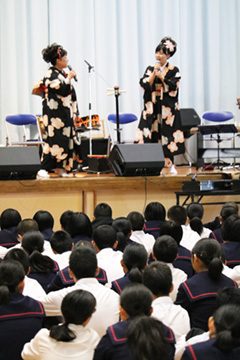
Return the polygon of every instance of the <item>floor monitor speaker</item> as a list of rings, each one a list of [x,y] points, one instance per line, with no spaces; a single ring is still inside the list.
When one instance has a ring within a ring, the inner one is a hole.
[[[194,127],[198,127],[198,124],[199,126],[201,122],[200,118],[196,112],[193,108],[182,108],[181,110],[180,108],[181,125],[181,129],[184,133],[185,137],[187,138],[191,136],[190,129]]]
[[[34,179],[37,173],[40,168],[40,161],[39,150],[37,146],[9,146],[7,147],[0,147],[0,179],[3,180]]]
[[[110,153],[108,160],[110,168],[112,169],[116,176],[159,176],[163,167],[164,167],[165,160],[161,143],[155,143],[153,144],[118,144],[114,146]]]

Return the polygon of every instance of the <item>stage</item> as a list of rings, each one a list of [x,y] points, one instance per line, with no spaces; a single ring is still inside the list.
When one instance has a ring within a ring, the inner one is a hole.
[[[221,171],[216,169],[211,171],[204,171],[198,170],[194,167],[184,166],[177,166],[178,175],[171,175],[168,168],[163,168],[160,176],[138,177],[116,177],[113,173],[103,174],[88,174],[84,172],[79,172],[72,178],[57,178],[54,174],[48,179],[20,180],[0,180],[0,193],[1,195],[0,212],[9,207],[17,209],[21,214],[23,218],[28,218],[33,216],[35,212],[42,209],[50,211],[54,217],[55,221],[54,230],[60,230],[59,219],[63,211],[70,209],[74,211],[83,211],[92,219],[94,207],[98,202],[105,202],[109,203],[113,210],[113,217],[125,216],[131,211],[135,211],[143,212],[146,204],[152,201],[160,201],[167,209],[171,206],[176,204],[176,196],[175,192],[181,191],[183,181],[191,181],[194,177],[198,180],[220,180],[228,178],[232,178],[239,179],[240,172],[237,170],[231,170]],[[221,205],[204,206],[205,210],[204,220],[212,219],[220,213]],[[240,201],[240,195],[235,196],[221,196],[221,201]],[[210,195],[205,202],[213,203],[213,199]]]

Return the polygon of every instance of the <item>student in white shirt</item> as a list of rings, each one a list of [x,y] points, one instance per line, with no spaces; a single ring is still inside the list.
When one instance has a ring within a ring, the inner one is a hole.
[[[143,273],[143,284],[150,289],[153,294],[153,301],[152,305],[153,309],[152,316],[156,318],[172,329],[174,333],[177,342],[181,336],[185,335],[189,332],[190,328],[190,321],[189,317],[188,312],[179,305],[175,305],[171,299],[170,294],[173,289],[172,276],[171,271],[167,265],[163,262],[155,261],[146,268]]]
[[[50,239],[50,243],[52,252],[52,256],[49,252],[49,255],[53,260],[57,262],[60,270],[61,270],[68,266],[69,264],[69,259],[73,246],[72,238],[71,238],[70,234],[65,231],[61,230],[54,232]]]
[[[64,360],[71,359],[92,360],[94,350],[100,338],[99,337],[95,330],[86,328],[96,307],[96,299],[90,292],[83,290],[75,290],[65,296],[61,305],[61,310],[64,320],[63,324],[53,326],[50,331],[45,328],[40,330],[30,342],[25,344],[21,355],[24,360],[41,360],[39,359]]]
[[[149,256],[151,254],[155,240],[154,236],[143,231],[144,227],[144,219],[143,215],[139,212],[135,211],[128,213],[127,219],[131,221],[132,227],[132,233],[130,239],[135,242],[136,242],[144,246]]]
[[[190,219],[190,224],[191,228],[199,234],[201,238],[208,238],[210,234],[212,231],[208,228],[204,227],[202,223],[202,219],[204,214],[204,209],[201,203],[193,202],[187,206],[187,214],[189,221]]]
[[[121,251],[115,249],[118,243],[115,229],[109,225],[100,225],[94,230],[93,235],[93,239],[92,243],[96,250],[97,254],[98,266],[106,271],[108,279],[108,284],[111,288],[111,282],[124,276],[124,272],[121,263],[122,258],[123,254]]]
[[[95,274],[98,273],[97,258],[94,249],[88,247],[81,244],[75,246],[70,256],[69,263],[70,270],[69,271],[75,282],[75,285],[56,291],[51,292],[40,300],[44,306],[45,310],[47,316],[61,316],[61,303],[66,294],[78,289],[86,290],[90,292],[95,296],[97,303],[96,309],[88,325],[88,327],[95,329],[101,337],[103,336],[108,326],[118,321],[119,317],[119,295],[112,290],[100,284],[95,277]]]
[[[156,260],[161,261],[167,264],[171,271],[173,280],[173,288],[170,295],[171,299],[175,302],[176,298],[179,286],[181,283],[187,280],[187,274],[183,271],[180,269],[173,267],[172,262],[177,258],[178,250],[178,246],[175,240],[169,235],[163,235],[158,238],[157,238],[153,248],[153,258]]]
[[[174,205],[168,209],[167,216],[169,220],[172,220],[176,222],[181,224],[183,232],[182,238],[180,244],[182,246],[186,248],[190,251],[191,251],[194,246],[198,241],[201,237],[200,236],[196,231],[192,230],[189,224],[189,220],[187,216],[187,210],[182,206],[178,205]]]

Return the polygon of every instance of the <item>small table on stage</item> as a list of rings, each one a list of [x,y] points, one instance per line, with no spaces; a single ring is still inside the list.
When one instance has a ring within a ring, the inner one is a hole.
[[[196,191],[187,191],[175,192],[176,196],[176,204],[180,206],[180,197],[185,197],[185,199],[182,204],[182,206],[189,205],[188,200],[191,199],[191,202],[197,202],[202,204],[203,205],[212,205],[223,204],[227,201],[217,201],[205,203],[201,202],[202,198],[205,196],[219,196],[240,195],[240,189],[238,190],[220,190],[200,191],[202,190]],[[235,203],[240,203],[240,201],[236,201],[234,200]],[[194,198],[198,197],[197,198],[197,199]]]

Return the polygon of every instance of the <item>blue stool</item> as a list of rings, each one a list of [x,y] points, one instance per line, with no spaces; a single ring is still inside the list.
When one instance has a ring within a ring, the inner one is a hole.
[[[41,132],[38,120],[36,116],[32,114],[19,114],[15,115],[7,115],[5,121],[6,128],[7,134],[7,145],[39,145],[43,144]],[[15,127],[22,128],[23,134],[23,136],[21,140],[14,141],[12,136],[14,132],[18,132],[19,131],[14,131],[13,127],[17,126]],[[31,140],[30,137],[30,128],[28,132],[26,128],[30,126],[35,126],[37,134],[37,140]]]
[[[117,133],[118,142],[121,143],[120,131],[123,130],[118,126],[122,125],[127,124],[134,122],[138,119],[136,115],[132,113],[120,113],[119,116],[119,124],[117,124],[117,118],[116,114],[112,113],[108,115],[108,121],[109,121],[117,125],[116,129]]]
[[[221,139],[220,134],[223,133],[231,133],[233,134],[237,132],[237,130],[234,124],[228,125],[223,123],[230,120],[234,118],[234,116],[232,112],[228,111],[222,111],[214,112],[209,111],[207,112],[203,113],[202,118],[215,124],[211,126],[206,125],[206,126],[202,125],[202,133],[205,134],[211,135],[213,134],[217,134],[217,138],[212,140],[217,140],[217,159],[216,164],[218,168],[220,168],[220,164],[226,164],[226,163],[220,160],[220,143],[225,139]],[[235,141],[233,147],[235,148]],[[234,136],[233,139],[234,141]]]

